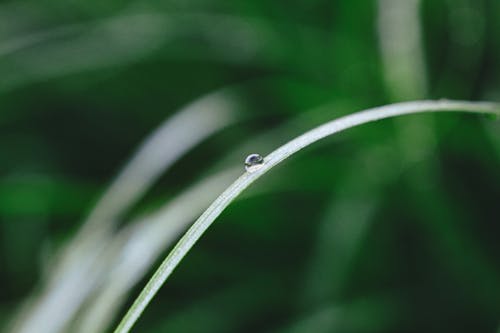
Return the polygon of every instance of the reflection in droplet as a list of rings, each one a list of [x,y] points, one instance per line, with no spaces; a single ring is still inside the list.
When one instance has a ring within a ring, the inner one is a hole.
[[[245,169],[249,172],[253,172],[260,168],[262,165],[264,161],[263,157],[259,154],[251,154],[246,157],[245,162]]]

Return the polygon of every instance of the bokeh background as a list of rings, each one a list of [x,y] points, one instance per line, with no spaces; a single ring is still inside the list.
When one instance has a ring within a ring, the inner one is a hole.
[[[248,153],[266,153],[320,123],[369,107],[413,99],[454,99],[500,101],[500,1],[492,0],[221,1],[217,0],[75,1],[27,1],[2,1],[0,13],[0,323],[6,332],[107,332],[113,328],[181,233],[237,175],[243,172],[243,160]],[[408,116],[366,125],[326,139],[295,155],[256,183],[225,211],[180,265],[137,323],[136,332],[498,332],[500,323],[500,124],[486,117],[458,114]]]

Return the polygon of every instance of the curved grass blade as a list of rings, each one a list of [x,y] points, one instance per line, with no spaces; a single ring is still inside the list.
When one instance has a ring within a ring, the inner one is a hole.
[[[223,189],[238,175],[239,170],[234,167],[204,178],[201,182],[189,188],[170,201],[163,207],[154,213],[134,220],[112,240],[120,250],[106,263],[110,270],[103,282],[103,287],[95,291],[90,303],[72,331],[86,333],[94,333],[106,331],[122,305],[126,298],[127,293],[144,277],[168,246],[173,243],[176,239],[216,196]]]
[[[334,120],[311,130],[285,144],[264,158],[264,164],[257,170],[252,173],[245,172],[217,198],[197,220],[179,241],[151,278],[117,327],[115,333],[129,332],[146,307],[169,276],[183,258],[205,231],[231,202],[245,189],[275,166],[292,155],[315,142],[328,136],[352,127],[382,119],[403,115],[419,113],[461,111],[473,113],[500,114],[500,105],[494,103],[455,101],[420,101],[401,103],[370,109]]]
[[[147,138],[101,198],[84,223],[82,228],[71,242],[59,252],[53,263],[50,274],[39,293],[31,299],[14,319],[11,325],[11,332],[59,332],[68,323],[97,283],[98,271],[95,266],[99,257],[105,250],[103,244],[108,244],[110,232],[122,214],[136,202],[159,176],[188,151],[214,133],[234,122],[237,118],[238,103],[234,96],[223,90],[208,95],[188,105],[170,118]]]
[[[241,167],[234,165],[244,151],[251,151],[257,147],[259,151],[264,151],[272,148],[273,144],[296,134],[302,128],[310,123],[317,124],[327,120],[328,111],[334,108],[340,108],[339,103],[330,103],[301,114],[285,124],[264,134],[251,138],[233,150],[215,166],[215,170],[222,170],[209,177],[202,182],[186,190],[153,214],[142,217],[130,223],[126,230],[122,230],[112,241],[117,245],[111,249],[127,247],[129,250],[122,249],[123,253],[117,258],[110,258],[106,266],[110,267],[107,278],[101,288],[95,290],[92,300],[76,321],[73,330],[77,332],[101,332],[106,330],[121,306],[126,300],[126,296],[132,287],[143,278],[154,262],[168,246],[175,241],[177,236],[186,230],[194,219],[199,216],[214,198],[214,193],[220,193],[239,173]],[[223,178],[227,180],[224,185],[220,184],[216,187],[206,185]],[[341,107],[348,107],[343,102]],[[141,251],[133,251],[134,247]]]
[[[275,143],[301,132],[302,127],[310,127],[325,122],[331,109],[348,109],[354,107],[345,103],[329,103],[300,114],[277,128],[258,136],[253,136],[244,143],[235,148],[217,163],[214,168],[218,173],[188,189],[153,214],[133,221],[129,224],[132,230],[124,230],[112,241],[117,243],[116,248],[125,246],[129,248],[140,247],[141,255],[131,250],[122,255],[120,259],[121,263],[116,263],[117,258],[110,259],[108,266],[113,267],[110,271],[106,282],[98,289],[94,291],[94,296],[77,320],[74,328],[75,332],[95,333],[105,331],[125,301],[127,294],[147,273],[154,261],[158,259],[162,252],[174,242],[177,236],[186,230],[195,218],[199,216],[214,198],[212,194],[221,192],[227,184],[219,188],[209,187],[202,185],[211,182],[211,178],[221,178],[223,174],[228,183],[235,178],[240,171],[241,166],[234,166],[234,162],[238,160],[242,153],[252,151],[258,147],[257,151],[265,151],[271,149]],[[156,232],[146,232],[142,229],[152,229]],[[119,270],[115,268],[118,264],[121,268]],[[139,255],[142,260],[136,260]]]
[[[155,53],[173,42],[188,35],[195,35],[197,40],[201,38],[206,42],[192,44],[185,46],[182,55],[183,59],[198,59],[200,54],[205,59],[239,64],[252,63],[268,64],[274,67],[292,66],[303,61],[296,51],[296,45],[303,45],[298,49],[311,50],[321,45],[317,35],[323,35],[321,31],[309,26],[302,26],[300,35],[295,35],[293,40],[285,33],[296,27],[283,22],[278,25],[272,21],[242,16],[205,13],[187,13],[183,14],[158,11],[144,11],[139,13],[129,14],[125,13],[102,19],[53,28],[43,32],[14,37],[4,42],[0,41],[0,71],[2,75],[0,82],[0,93],[8,92],[24,85],[95,69],[122,66],[140,61],[144,57]],[[178,57],[174,51],[171,57]]]

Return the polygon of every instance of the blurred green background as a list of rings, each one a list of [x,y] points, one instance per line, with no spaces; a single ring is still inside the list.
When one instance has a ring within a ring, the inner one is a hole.
[[[129,206],[106,237],[105,244],[136,219],[177,198],[184,189],[233,164],[242,168],[245,155],[256,152],[264,155],[299,134],[327,120],[367,108],[406,100],[439,98],[500,101],[500,2],[496,0],[412,0],[294,1],[147,0],[143,1],[3,1],[0,5],[0,320],[6,332],[31,332],[14,321],[29,322],[31,317],[19,317],[25,303],[46,291],[52,274],[58,274],[54,264],[114,177],[149,133],[185,106],[211,94],[230,96],[236,107],[235,120],[182,155],[137,202]],[[500,124],[485,117],[459,114],[411,116],[370,124],[336,135],[312,146],[270,172],[227,209],[176,270],[138,322],[136,332],[497,332],[500,324]],[[173,243],[167,244],[118,306],[119,313],[109,316],[106,331],[112,330]],[[79,332],[79,321],[105,283],[97,281],[62,327],[47,332]],[[63,301],[86,289],[81,287],[61,290]],[[59,321],[57,310],[40,320],[50,323]],[[203,210],[193,207],[191,221]],[[54,306],[64,312],[64,302]]]

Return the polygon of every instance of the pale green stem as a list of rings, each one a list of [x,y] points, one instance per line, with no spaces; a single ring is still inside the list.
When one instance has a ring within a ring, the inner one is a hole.
[[[259,169],[251,173],[246,172],[241,176],[220,195],[195,222],[179,241],[151,278],[117,327],[114,333],[124,333],[130,330],[154,296],[179,263],[205,231],[234,199],[251,184],[275,166],[298,151],[323,138],[352,127],[382,119],[409,114],[432,112],[461,111],[473,113],[495,114],[500,115],[500,104],[441,100],[443,101],[421,101],[401,103],[370,109],[340,118],[324,124],[307,132],[285,144],[264,158],[264,162]]]

